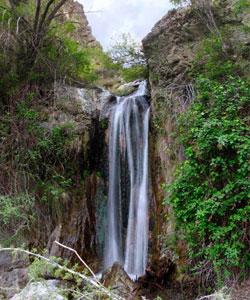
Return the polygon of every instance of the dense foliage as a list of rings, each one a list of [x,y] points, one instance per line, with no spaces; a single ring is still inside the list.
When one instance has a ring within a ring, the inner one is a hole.
[[[36,241],[36,235],[44,235],[38,242],[46,242],[50,233],[61,220],[61,216],[68,198],[73,196],[76,202],[83,194],[85,171],[78,165],[84,158],[78,156],[82,146],[79,134],[73,124],[66,121],[54,124],[49,121],[51,116],[61,110],[55,103],[55,87],[62,85],[74,85],[89,86],[108,78],[111,82],[120,78],[130,81],[138,78],[145,73],[145,62],[140,50],[134,42],[117,44],[115,54],[119,52],[127,55],[127,61],[103,52],[100,47],[89,47],[83,43],[79,43],[75,38],[77,34],[77,24],[63,18],[62,9],[67,0],[25,1],[0,0],[0,103],[2,108],[0,114],[0,243],[21,243],[18,239],[24,236]],[[41,224],[46,224],[46,230],[42,230]]]
[[[249,138],[250,130],[247,121],[247,112],[249,108],[250,86],[248,82],[239,78],[230,77],[222,83],[215,80],[199,77],[197,83],[198,94],[197,99],[186,113],[179,118],[179,131],[180,139],[185,148],[186,160],[180,168],[175,181],[171,188],[171,193],[170,201],[174,207],[177,220],[179,225],[184,231],[190,250],[191,257],[200,262],[209,261],[216,269],[227,275],[227,271],[246,269],[250,266],[249,245],[249,227],[250,213],[249,190],[250,186],[249,181],[250,142]]]
[[[243,274],[250,266],[249,246],[250,248],[249,223],[250,218],[249,175],[250,145],[249,134],[250,84],[246,66],[249,58],[245,55],[246,49],[241,45],[231,45],[227,36],[231,33],[230,28],[225,30],[222,27],[220,37],[211,35],[201,42],[190,74],[195,80],[196,98],[187,111],[179,115],[177,122],[177,135],[180,143],[184,146],[185,160],[178,169],[174,182],[166,188],[169,194],[166,203],[170,203],[174,209],[178,228],[183,233],[189,248],[189,256],[198,270],[207,274],[215,274],[218,281],[231,278],[233,274]]]

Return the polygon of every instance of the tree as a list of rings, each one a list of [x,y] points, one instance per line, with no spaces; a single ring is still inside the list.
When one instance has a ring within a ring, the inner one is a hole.
[[[49,29],[52,21],[56,18],[58,13],[67,0],[48,0],[46,1],[36,0],[35,4],[24,1],[18,1],[10,0],[11,10],[11,17],[15,20],[16,24],[16,31],[12,33],[17,42],[19,49],[19,58],[22,62],[19,71],[23,74],[24,71],[32,68],[36,60],[38,54],[43,46]],[[29,16],[23,14],[22,6],[26,6],[29,4],[33,13]]]
[[[29,73],[33,68],[38,60],[38,56],[43,54],[43,49],[49,45],[53,41],[55,45],[56,39],[49,34],[56,22],[53,22],[61,15],[60,11],[63,6],[68,0],[48,0],[44,1],[38,0],[34,1],[29,0],[25,1],[15,0],[5,1],[0,8],[4,16],[5,26],[5,32],[7,32],[4,36],[5,38],[2,42],[2,50],[7,49],[10,55],[14,56],[16,63],[16,67],[17,75],[25,80]],[[64,45],[58,45],[62,48]],[[47,65],[45,61],[43,65]]]
[[[63,6],[70,0],[28,0],[26,1],[0,0],[0,84],[0,95],[3,100],[7,92],[16,84],[34,82],[39,84],[50,83],[61,80],[71,82],[90,82],[96,79],[97,75],[92,59],[92,55],[90,49],[84,48],[75,41],[72,34],[76,28],[73,21],[63,21]]]
[[[190,2],[189,0],[171,0],[169,1],[175,5],[179,5],[184,4]]]
[[[126,33],[122,34],[119,40],[113,44],[109,53],[114,62],[120,64],[120,65],[130,67],[130,66],[139,65],[145,64],[145,58],[140,45],[132,38],[130,34],[124,34]]]
[[[118,64],[120,67],[120,72],[123,79],[128,82],[133,81],[137,79],[143,79],[147,77],[147,71],[146,60],[142,51],[141,45],[132,38],[130,34],[122,34],[119,40],[114,44],[109,52],[109,54],[115,64]]]

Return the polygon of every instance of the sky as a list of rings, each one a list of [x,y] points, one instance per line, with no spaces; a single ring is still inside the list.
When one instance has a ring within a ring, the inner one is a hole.
[[[132,37],[138,41],[141,41],[150,31],[154,24],[162,18],[172,6],[169,0],[77,0],[84,5],[84,9],[87,13],[87,17],[92,28],[93,33],[96,38],[106,50],[113,44],[115,40],[119,40],[119,36],[123,33],[130,33]]]

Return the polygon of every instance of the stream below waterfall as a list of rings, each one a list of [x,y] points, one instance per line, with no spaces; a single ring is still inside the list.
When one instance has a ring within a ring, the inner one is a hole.
[[[148,206],[149,202],[148,189],[148,139],[150,108],[147,97],[147,85],[146,81],[142,81],[139,86],[137,91],[130,95],[122,97],[117,97],[110,116],[109,139],[109,185],[107,219],[107,225],[105,235],[104,266],[105,270],[116,262],[122,265],[131,278],[135,279],[143,275],[146,269],[148,252]]]

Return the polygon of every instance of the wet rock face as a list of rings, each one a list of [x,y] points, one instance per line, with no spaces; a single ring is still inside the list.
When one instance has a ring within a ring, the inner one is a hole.
[[[153,285],[158,285],[164,287],[171,286],[172,283],[175,275],[176,270],[176,266],[173,260],[172,254],[169,252],[156,259],[156,260],[151,262],[150,267],[146,270],[146,274],[141,278],[139,280],[142,284],[142,286],[152,288]]]
[[[49,108],[46,112],[49,117],[47,121],[43,123],[43,127],[50,129],[58,125],[62,125],[66,123],[72,123],[76,129],[79,134],[83,133],[93,125],[93,120],[99,121],[100,117],[104,118],[106,117],[103,112],[106,108],[111,100],[112,96],[108,91],[100,88],[85,88],[69,86],[57,85],[55,89],[55,95],[54,106]]]
[[[104,220],[99,212],[101,205],[105,214],[105,204],[107,200],[107,153],[106,128],[107,130],[109,110],[112,105],[112,96],[109,92],[99,88],[84,88],[64,86],[58,86],[55,90],[55,95],[54,106],[46,109],[47,120],[41,125],[51,131],[55,126],[60,126],[68,123],[72,124],[76,135],[72,144],[73,159],[71,166],[75,173],[76,179],[74,183],[74,190],[69,193],[63,193],[60,202],[60,206],[57,210],[57,220],[50,229],[48,237],[43,237],[46,241],[48,251],[50,255],[65,258],[72,260],[76,259],[75,254],[53,243],[56,240],[69,247],[74,249],[86,260],[90,262],[100,256],[102,252]]]

